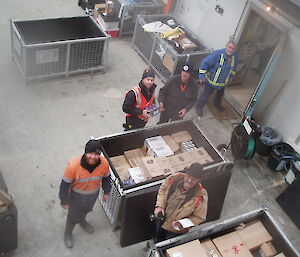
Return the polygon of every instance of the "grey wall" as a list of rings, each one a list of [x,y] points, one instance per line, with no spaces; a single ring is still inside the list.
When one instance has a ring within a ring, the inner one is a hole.
[[[282,133],[284,141],[288,142],[290,144],[300,153],[300,144],[295,141],[300,134],[300,113],[299,115],[300,107],[300,74],[299,70],[300,50],[300,28],[294,28],[289,32],[289,37],[281,57],[279,64],[274,72],[269,84],[263,94],[254,114],[258,117],[262,124],[272,126]]]
[[[197,37],[201,41],[207,46],[214,49],[223,48],[231,35],[233,35],[237,26],[239,20],[246,2],[246,0],[232,0],[228,1],[224,0],[178,0],[177,7],[175,12],[177,20],[192,31]],[[225,9],[223,15],[218,14],[215,10],[216,4],[218,4]]]

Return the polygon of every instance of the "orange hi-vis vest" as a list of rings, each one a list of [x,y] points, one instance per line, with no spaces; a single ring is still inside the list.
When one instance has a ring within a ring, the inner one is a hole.
[[[101,163],[94,169],[92,173],[83,168],[80,164],[81,156],[69,161],[64,172],[63,180],[68,183],[72,183],[71,187],[73,191],[82,194],[93,194],[97,192],[100,188],[102,184],[102,178],[108,176],[109,176],[109,166],[108,162],[104,157],[100,156]]]
[[[139,85],[137,85],[137,86],[132,89],[131,89],[135,94],[136,101],[135,102],[135,107],[140,109],[143,110],[148,106],[152,104],[155,98],[155,94],[154,91],[149,102],[147,102],[146,98],[144,96],[141,92],[141,89]],[[139,118],[143,120],[144,120],[144,116],[142,115],[138,115]],[[127,112],[126,116],[132,116],[132,114],[128,114]],[[125,94],[127,95],[130,90]]]

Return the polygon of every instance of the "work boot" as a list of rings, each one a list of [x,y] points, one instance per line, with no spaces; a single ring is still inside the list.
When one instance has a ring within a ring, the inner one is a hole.
[[[217,110],[221,112],[224,112],[225,110],[225,108],[221,105],[214,105]]]
[[[86,221],[85,217],[87,216],[85,215],[80,223],[80,226],[88,233],[93,233],[94,231],[94,229],[92,225]]]
[[[73,241],[72,232],[75,226],[76,225],[69,223],[67,220],[64,234],[64,243],[67,248],[72,248],[73,246]]]
[[[203,111],[201,107],[200,109],[196,109],[196,112],[199,117],[203,117]]]

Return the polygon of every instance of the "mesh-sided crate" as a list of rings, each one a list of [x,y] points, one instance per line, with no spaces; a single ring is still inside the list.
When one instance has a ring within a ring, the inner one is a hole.
[[[188,29],[184,28],[185,34],[189,39],[197,45],[196,49],[192,51],[180,52],[176,49],[174,42],[172,42],[166,39],[162,39],[158,33],[153,33],[145,32],[142,26],[146,24],[151,22],[160,21],[166,24],[169,19],[177,20],[169,15],[139,15],[137,20],[133,37],[132,45],[135,51],[139,53],[150,67],[154,69],[160,77],[164,83],[170,76],[174,74],[179,73],[182,66],[186,61],[193,63],[194,67],[198,67],[202,59],[210,53],[210,49],[204,46]],[[168,56],[173,64],[171,69],[170,67],[167,68],[164,62],[164,58]]]
[[[11,21],[11,38],[12,56],[24,78],[27,81],[58,76],[68,76],[72,74],[84,72],[103,71],[106,64],[108,45],[108,37],[95,22],[91,17],[87,16],[75,17],[18,21]]]
[[[155,0],[114,0],[115,7],[114,7],[117,14],[120,19],[119,32],[119,36],[127,35],[131,35],[133,34],[137,18],[138,15],[142,15],[155,14],[162,13],[162,5]]]

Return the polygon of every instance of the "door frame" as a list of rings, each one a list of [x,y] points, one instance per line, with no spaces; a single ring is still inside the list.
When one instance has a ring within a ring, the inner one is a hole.
[[[246,8],[246,12],[241,16],[242,23],[237,25],[236,31],[240,30],[237,35],[237,43],[243,34],[245,28],[247,28],[247,22],[252,12],[257,14],[277,28],[281,33],[280,38],[270,59],[261,77],[253,94],[249,97],[249,101],[245,110],[242,110],[236,100],[230,95],[225,95],[225,99],[231,103],[238,113],[242,114],[246,116],[252,116],[252,115],[261,96],[269,83],[273,72],[277,66],[280,60],[281,55],[285,47],[288,37],[288,32],[289,30],[284,21],[280,21],[276,16],[276,12],[267,12],[265,3],[257,3],[251,2]],[[240,24],[240,29],[238,28]]]

